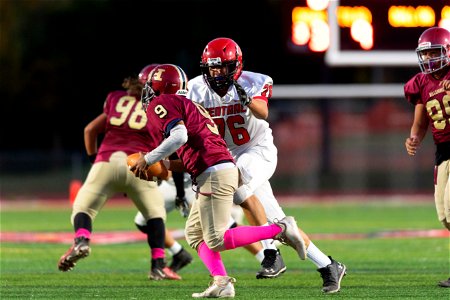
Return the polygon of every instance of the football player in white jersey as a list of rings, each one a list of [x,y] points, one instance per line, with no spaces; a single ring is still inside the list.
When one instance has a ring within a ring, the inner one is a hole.
[[[242,51],[237,43],[231,39],[222,37],[214,39],[207,44],[202,54],[200,66],[202,74],[189,81],[187,97],[205,107],[218,126],[219,130],[234,158],[240,171],[242,183],[234,195],[234,203],[239,205],[259,199],[264,208],[267,219],[265,223],[282,219],[286,216],[274,196],[269,180],[274,173],[277,163],[277,149],[273,141],[272,131],[267,121],[268,113],[268,101],[272,95],[272,78],[266,75],[247,71],[243,71]],[[323,293],[333,293],[339,291],[341,281],[346,272],[346,266],[332,259],[317,248],[303,231],[299,229],[306,246],[305,254],[316,266],[323,279]],[[281,266],[285,268],[278,251],[272,241],[262,241],[265,248],[265,257],[262,263],[262,268],[257,274],[257,278],[268,278],[275,277],[273,273],[274,269],[278,272]],[[250,223],[255,222],[252,218],[247,218]]]

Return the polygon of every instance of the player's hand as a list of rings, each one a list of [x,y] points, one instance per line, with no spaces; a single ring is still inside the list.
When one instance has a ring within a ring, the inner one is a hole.
[[[179,210],[181,215],[186,218],[189,214],[190,210],[189,204],[186,198],[184,197],[178,197],[178,195],[175,199],[175,205],[178,210]]]
[[[416,153],[419,146],[419,139],[416,137],[418,136],[410,136],[412,137],[408,137],[405,142],[405,147],[407,152],[410,156],[414,156]]]
[[[251,104],[252,100],[252,98],[248,96],[243,87],[234,80],[233,83],[236,89],[240,101],[243,106],[247,106]]]
[[[145,160],[144,155],[146,155],[142,152],[140,152],[140,156],[135,165],[130,168],[130,172],[131,170],[137,178],[138,176],[140,179],[149,180],[148,176],[146,171],[148,166],[146,161]]]

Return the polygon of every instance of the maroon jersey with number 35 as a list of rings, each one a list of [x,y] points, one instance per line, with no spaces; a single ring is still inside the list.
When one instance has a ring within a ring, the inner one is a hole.
[[[188,133],[188,141],[176,151],[179,156],[188,172],[194,179],[209,167],[223,161],[234,161],[224,141],[219,134],[217,127],[205,109],[201,106],[182,96],[170,94],[163,94],[154,98],[150,103],[147,109],[148,124],[149,130],[157,131],[161,135],[168,136],[171,130],[179,121],[183,121]]]

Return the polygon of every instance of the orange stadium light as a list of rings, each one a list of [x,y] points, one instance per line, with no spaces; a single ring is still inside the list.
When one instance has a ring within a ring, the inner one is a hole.
[[[359,19],[354,21],[351,27],[351,34],[352,38],[360,44],[361,48],[365,50],[369,50],[373,48],[373,28],[371,24],[365,20]]]
[[[292,31],[291,40],[296,45],[303,46],[307,45],[311,51],[318,52],[322,52],[327,50],[329,46],[329,27],[328,23],[327,12],[322,10],[320,11],[314,10],[308,7],[295,7],[292,11]]]
[[[310,39],[310,30],[309,25],[305,22],[298,22],[292,25],[292,40],[294,44],[299,45],[306,45]]]
[[[339,6],[337,9],[337,21],[339,26],[341,27],[345,27],[350,28],[355,21],[360,19],[363,20],[367,21],[368,23],[372,23],[372,14],[368,8],[363,6],[352,7],[348,6]]]
[[[441,11],[441,19],[439,22],[438,26],[439,26],[446,29],[450,31],[450,6],[444,6]]]
[[[416,9],[412,6],[391,6],[388,11],[388,18],[389,24],[393,27],[430,27],[435,25],[435,13],[433,9],[429,6],[418,6]]]
[[[312,51],[317,52],[322,52],[326,51],[329,47],[330,43],[330,34],[329,27],[328,23],[322,20],[315,20],[311,25],[311,37],[309,45],[309,47]]]

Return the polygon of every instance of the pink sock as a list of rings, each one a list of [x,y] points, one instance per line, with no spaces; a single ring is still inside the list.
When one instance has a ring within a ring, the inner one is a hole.
[[[199,245],[198,250],[198,254],[200,258],[209,271],[211,276],[227,276],[227,273],[219,252],[215,252],[208,248],[208,247],[205,242],[203,242]]]
[[[81,228],[76,231],[75,238],[82,237],[86,237],[84,238],[90,239],[91,233],[91,232],[84,228]]]
[[[273,224],[268,226],[240,226],[227,230],[224,235],[224,244],[227,250],[248,245],[258,241],[269,239],[274,237],[283,230],[277,225]]]
[[[151,248],[151,253],[152,259],[164,258],[165,257],[165,253],[163,248],[153,248],[152,250]]]

